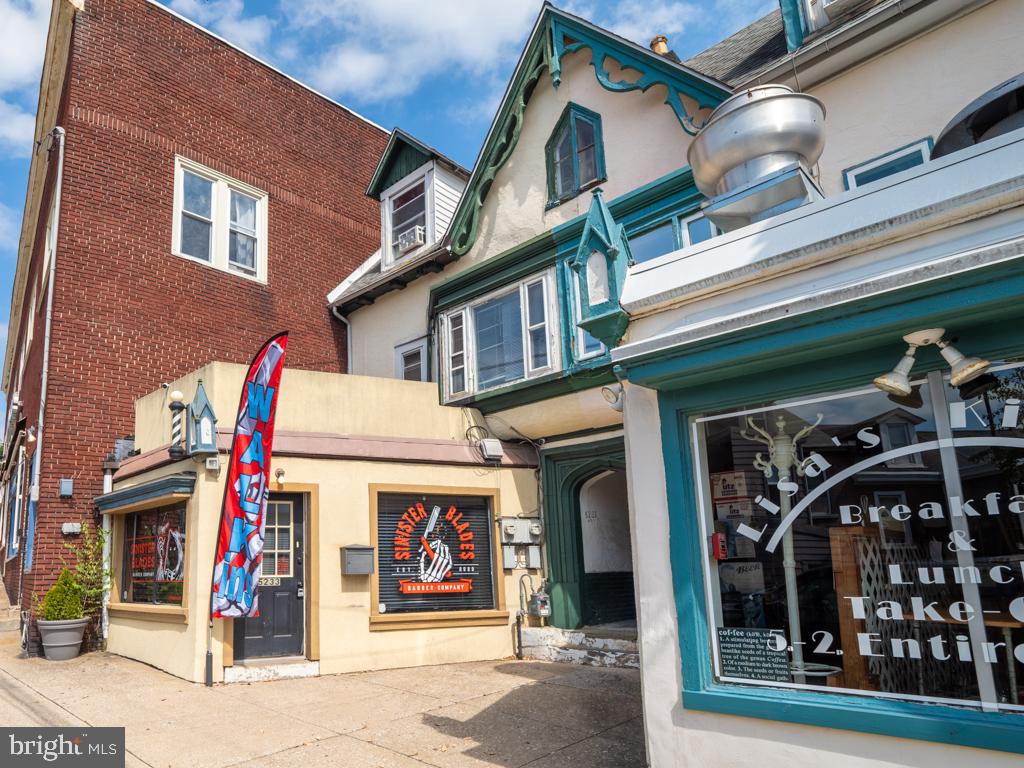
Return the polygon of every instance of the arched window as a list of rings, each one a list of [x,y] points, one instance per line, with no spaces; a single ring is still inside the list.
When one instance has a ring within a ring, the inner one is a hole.
[[[1024,126],[1024,72],[985,93],[958,113],[942,131],[931,153],[931,158],[936,159],[1006,133]]]

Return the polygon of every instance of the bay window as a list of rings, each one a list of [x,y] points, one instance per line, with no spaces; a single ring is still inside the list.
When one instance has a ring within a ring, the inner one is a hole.
[[[560,352],[557,342],[557,308],[554,302],[553,274],[549,271],[491,293],[444,315],[442,321],[442,341],[445,364],[445,388],[448,396],[480,392],[552,372],[559,367]]]
[[[1020,402],[1024,397],[1024,366],[1003,365],[958,390],[940,371],[915,382],[911,397],[888,396],[872,388],[775,403],[755,403],[690,419],[701,533],[705,542],[702,567],[709,616],[714,683],[725,686],[786,688],[978,709],[987,712],[1024,712],[1024,434]]]
[[[175,163],[175,177],[172,250],[175,254],[233,274],[265,281],[267,269],[267,195],[262,191],[179,156]]]

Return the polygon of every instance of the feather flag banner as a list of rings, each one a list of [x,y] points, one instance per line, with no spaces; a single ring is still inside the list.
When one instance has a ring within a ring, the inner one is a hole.
[[[288,335],[285,331],[270,338],[251,362],[242,390],[232,442],[214,566],[211,602],[211,618],[255,617],[259,615],[257,587],[261,573],[271,455],[276,408]]]

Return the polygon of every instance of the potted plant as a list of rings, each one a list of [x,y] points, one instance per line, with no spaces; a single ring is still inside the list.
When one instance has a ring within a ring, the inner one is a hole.
[[[85,629],[90,620],[83,616],[82,591],[68,569],[64,567],[57,581],[46,594],[41,606],[41,617],[37,621],[46,658],[52,660],[67,660],[78,656]]]

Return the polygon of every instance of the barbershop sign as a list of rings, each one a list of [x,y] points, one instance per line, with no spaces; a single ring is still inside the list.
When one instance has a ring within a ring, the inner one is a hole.
[[[491,609],[495,607],[491,537],[492,518],[489,497],[396,493],[379,493],[377,503],[379,613],[388,613]]]

